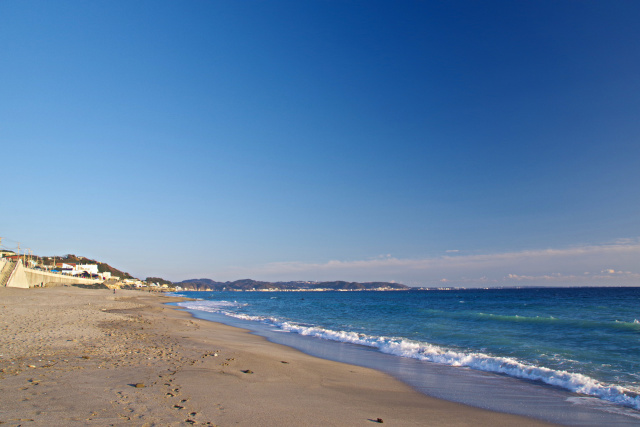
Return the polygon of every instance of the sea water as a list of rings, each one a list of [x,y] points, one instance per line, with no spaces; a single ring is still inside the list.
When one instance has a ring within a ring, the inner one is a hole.
[[[599,425],[604,422],[640,426],[640,288],[533,288],[527,289],[439,290],[333,292],[184,292],[180,294],[197,300],[178,304],[205,319],[205,313],[217,316],[209,320],[244,320],[243,326],[256,330],[261,328],[272,340],[287,343],[315,355],[353,363],[366,359],[374,361],[362,364],[388,371],[426,393],[469,404],[576,425]],[[535,387],[525,393],[537,393],[536,386],[549,401],[547,410],[540,416],[540,400],[531,411],[515,408],[514,395],[525,391],[520,387]],[[335,343],[347,343],[353,347],[346,351],[344,345],[338,353],[356,351],[351,356],[331,357],[339,351]],[[570,405],[580,421],[572,422],[564,405]],[[506,406],[494,405],[496,397],[505,394]],[[490,400],[473,395],[486,393],[482,387],[494,394]],[[435,372],[438,376],[438,389],[429,386]],[[455,391],[454,383],[463,384],[466,391]],[[598,411],[619,416],[601,418]],[[299,339],[283,339],[284,332]],[[558,407],[553,399],[562,399],[564,403]],[[363,349],[370,350],[365,358]]]

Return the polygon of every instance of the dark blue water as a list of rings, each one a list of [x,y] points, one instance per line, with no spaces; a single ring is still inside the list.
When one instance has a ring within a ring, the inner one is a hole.
[[[640,288],[559,288],[542,289],[369,292],[186,292],[182,294],[199,300],[179,304],[186,308],[267,324],[280,330],[337,342],[359,344],[392,356],[450,366],[465,367],[480,372],[498,373],[516,379],[541,382],[635,411],[640,408]]]

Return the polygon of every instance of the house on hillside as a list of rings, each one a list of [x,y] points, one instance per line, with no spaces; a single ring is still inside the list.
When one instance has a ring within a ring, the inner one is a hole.
[[[126,285],[132,285],[139,288],[139,287],[143,287],[147,285],[143,282],[137,279],[133,278],[134,279],[123,279],[122,282]]]
[[[85,272],[92,275],[98,275],[98,265],[96,264],[76,264],[73,270],[72,274],[74,275],[81,274]]]
[[[74,263],[64,263],[60,262],[55,264],[55,266],[59,269],[68,270],[72,270],[75,268],[76,264]]]

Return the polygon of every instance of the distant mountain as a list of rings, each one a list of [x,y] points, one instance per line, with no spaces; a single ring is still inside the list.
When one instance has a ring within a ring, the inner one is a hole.
[[[340,281],[324,282],[309,282],[301,281],[279,282],[268,282],[246,279],[234,281],[220,282],[205,278],[201,279],[192,279],[179,282],[173,284],[187,290],[206,291],[239,291],[262,290],[317,290],[321,289],[328,290],[406,290],[411,288],[401,284],[386,282],[368,282],[364,283]]]

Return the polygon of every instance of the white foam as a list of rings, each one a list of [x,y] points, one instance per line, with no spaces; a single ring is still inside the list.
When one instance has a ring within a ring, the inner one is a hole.
[[[219,312],[221,307],[242,307],[248,305],[242,303],[227,301],[194,300],[196,301],[187,301],[178,303],[178,305],[185,308],[203,311],[214,312]]]
[[[337,331],[315,326],[308,326],[271,317],[257,316],[236,313],[229,308],[247,305],[228,301],[190,301],[178,303],[184,308],[217,313],[240,319],[267,323],[289,332],[330,340],[357,344],[377,348],[383,353],[448,365],[465,367],[490,372],[505,374],[513,377],[539,381],[585,395],[597,397],[616,404],[640,410],[640,396],[637,391],[613,385],[605,384],[585,375],[526,364],[513,358],[492,356],[479,352],[467,352],[451,349],[428,343],[397,337],[373,336],[351,331]]]
[[[304,327],[288,322],[282,322],[277,325],[286,330],[304,335],[343,342],[347,342],[374,347],[385,353],[454,366],[463,366],[484,371],[500,373],[519,378],[541,381],[548,384],[564,388],[574,392],[597,397],[622,405],[627,406],[640,410],[640,397],[633,391],[617,386],[604,384],[585,375],[530,365],[522,363],[515,359],[503,357],[496,357],[477,352],[462,352],[449,349],[423,342],[419,342],[401,338],[369,336],[348,331],[336,331],[315,327]]]
[[[221,301],[200,300],[196,301],[191,301],[181,302],[176,305],[187,309],[222,314],[239,319],[246,320],[264,322],[276,321],[276,319],[262,316],[254,316],[237,313],[229,309],[232,308],[240,308],[248,305],[249,304],[227,301]]]

